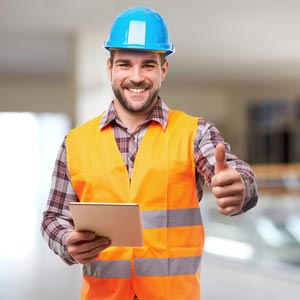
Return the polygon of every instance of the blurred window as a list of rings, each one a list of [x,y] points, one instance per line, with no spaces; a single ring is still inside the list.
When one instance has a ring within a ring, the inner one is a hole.
[[[58,148],[64,137],[70,127],[70,121],[65,115],[59,114],[45,113],[37,114],[26,112],[22,113],[4,112],[0,112],[0,138],[1,142],[0,153],[0,161],[1,171],[0,175],[1,191],[0,203],[1,207],[0,228],[1,234],[1,238],[4,243],[0,248],[0,255],[1,259],[13,259],[25,257],[32,251],[39,232],[42,212],[45,207],[50,186],[51,176]]]
[[[248,109],[248,125],[249,157],[248,161],[253,164],[284,163],[291,163],[300,162],[300,102],[292,101],[263,101],[251,103]]]

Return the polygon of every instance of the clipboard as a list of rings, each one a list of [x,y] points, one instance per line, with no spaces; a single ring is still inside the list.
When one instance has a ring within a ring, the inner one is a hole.
[[[138,247],[143,246],[143,240],[142,229],[139,205],[135,203],[112,203],[90,202],[70,202],[70,209],[74,222],[76,230],[81,231],[88,231],[95,232],[97,236],[104,236],[110,238],[112,242],[112,246]]]

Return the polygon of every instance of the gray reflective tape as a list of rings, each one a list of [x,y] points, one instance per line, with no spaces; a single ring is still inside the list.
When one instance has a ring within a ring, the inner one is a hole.
[[[101,261],[94,261],[89,264],[85,265],[83,265],[82,269],[84,277],[85,276],[92,276],[98,278],[130,278],[131,276],[131,261],[129,260],[105,260]]]
[[[195,274],[200,271],[201,262],[202,256],[197,256],[195,257],[173,258],[141,258],[135,259],[134,267],[134,271],[136,276],[173,276],[180,275]]]
[[[143,228],[147,229],[154,228],[161,228],[174,227],[185,226],[202,225],[202,220],[200,210],[200,208],[190,208],[186,209],[179,209],[163,210],[159,210],[143,211],[141,215],[142,215],[142,220]]]
[[[167,211],[165,210],[154,210],[152,211],[144,211],[141,213],[142,221],[142,225],[144,229],[151,228],[162,228],[167,227]]]

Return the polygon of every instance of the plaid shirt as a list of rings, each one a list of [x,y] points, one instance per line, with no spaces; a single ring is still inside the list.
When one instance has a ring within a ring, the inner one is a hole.
[[[75,192],[71,184],[66,161],[66,157],[65,140],[59,150],[53,174],[49,197],[42,224],[42,233],[50,248],[62,258],[66,263],[71,264],[76,263],[68,253],[65,241],[68,234],[73,230],[74,226],[69,208],[69,202],[74,201],[79,201]],[[255,206],[258,198],[254,174],[248,164],[240,160],[230,152],[229,145],[225,143],[220,133],[213,125],[202,118],[199,118],[197,130],[194,142],[194,154],[198,197],[199,201],[202,199],[204,182],[207,181],[209,185],[214,174],[214,166],[215,162],[214,151],[215,146],[219,143],[224,143],[227,149],[226,158],[227,164],[238,171],[244,180],[245,186],[245,199],[243,207],[239,213],[242,213]],[[164,130],[168,122],[168,107],[159,99],[150,116],[132,133],[124,126],[119,118],[112,102],[108,110],[104,114],[100,124],[100,130],[109,124],[111,124],[117,144],[127,167],[128,173],[131,176],[135,158],[138,147],[146,131],[149,124],[153,121],[159,123]]]

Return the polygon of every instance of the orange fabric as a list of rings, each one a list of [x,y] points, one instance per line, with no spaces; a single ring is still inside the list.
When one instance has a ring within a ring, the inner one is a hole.
[[[149,300],[153,299],[166,300],[200,300],[199,273],[194,275],[188,275],[161,277],[159,278],[151,276],[140,277],[135,280],[135,284],[138,286],[139,285],[145,290],[144,294],[138,294],[140,300]]]
[[[99,127],[101,116],[90,121],[72,130],[69,134],[66,141],[67,151],[67,162],[72,184],[80,200],[94,202],[134,202],[139,204],[141,211],[178,209],[183,208],[198,208],[199,204],[196,195],[194,156],[194,148],[193,144],[197,127],[197,119],[176,111],[170,111],[167,129],[163,130],[160,124],[152,122],[148,128],[139,147],[136,157],[131,182],[126,167],[118,148],[110,125],[100,131]],[[181,299],[198,300],[200,295],[199,274],[174,276],[136,276],[132,268],[132,277],[128,279],[111,278],[107,279],[92,278],[85,275],[82,293],[82,299],[89,299],[132,300],[132,295],[137,294],[141,300],[171,300]],[[102,252],[99,256],[98,260],[125,259],[131,260],[134,265],[134,258],[172,258],[202,256],[204,240],[203,225],[179,227],[143,229],[143,233],[145,246],[137,248],[119,247],[111,247]],[[119,290],[113,293],[114,288]]]
[[[134,293],[132,288],[128,288],[131,284],[131,278],[118,278],[117,280],[114,278],[99,278],[89,277],[84,279],[81,291],[81,299],[97,300],[102,299],[106,300],[115,299],[128,299],[133,300],[135,294]]]

